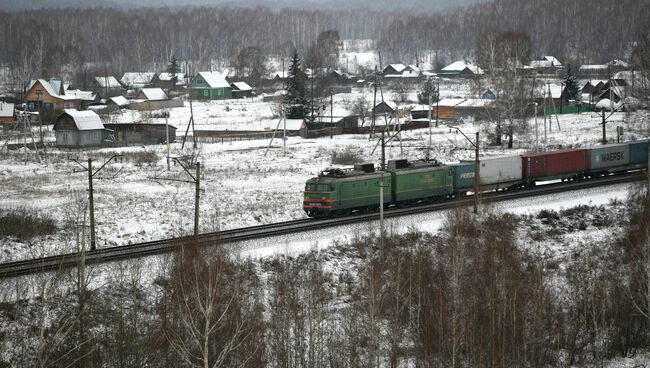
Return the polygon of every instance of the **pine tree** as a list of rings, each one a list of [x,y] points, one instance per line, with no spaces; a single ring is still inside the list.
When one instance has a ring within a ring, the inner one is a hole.
[[[298,52],[294,51],[289,69],[289,73],[286,87],[287,93],[284,98],[285,110],[288,118],[297,119],[302,119],[308,115],[308,102],[305,96],[305,92],[306,76],[301,67],[301,61]]]
[[[426,79],[422,85],[420,90],[418,93],[418,100],[419,104],[428,105],[429,103],[429,97],[432,103],[438,101],[439,97],[439,92],[436,86],[431,79]]]
[[[565,83],[566,98],[569,100],[577,100],[580,95],[580,87],[576,77],[573,71],[571,64],[569,64],[566,70],[565,79],[564,83]]]
[[[176,58],[174,54],[168,68],[168,73],[170,74],[171,78],[170,77],[171,85],[171,90],[175,90],[178,80],[178,74],[180,70],[177,59]]]

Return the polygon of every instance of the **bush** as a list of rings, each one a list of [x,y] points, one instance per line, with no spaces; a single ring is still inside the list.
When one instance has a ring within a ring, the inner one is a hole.
[[[364,160],[360,152],[348,147],[341,151],[337,151],[335,150],[331,152],[331,163],[341,165],[352,165],[360,163]]]
[[[146,165],[151,166],[156,165],[160,159],[159,155],[154,151],[145,150],[141,151],[129,153],[125,155],[128,160],[138,166]]]
[[[13,209],[0,211],[0,236],[15,236],[22,240],[30,239],[35,236],[44,235],[55,233],[57,229],[55,221],[50,217],[40,214],[34,210],[20,207]]]

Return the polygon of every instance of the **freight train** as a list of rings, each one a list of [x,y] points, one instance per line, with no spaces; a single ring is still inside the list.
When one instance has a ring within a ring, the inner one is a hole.
[[[355,212],[364,212],[378,210],[380,203],[380,186],[383,187],[383,202],[385,206],[402,205],[441,200],[463,196],[474,189],[475,163],[471,161],[449,164],[427,161],[388,160],[386,170],[376,170],[373,164],[356,165],[349,169],[328,169],[307,181],[305,186],[303,208],[309,217],[325,217],[345,215]],[[648,168],[649,139],[638,141],[587,148],[482,158],[479,162],[480,167],[479,174],[481,191],[522,188],[534,186],[537,182],[555,180],[578,180]]]

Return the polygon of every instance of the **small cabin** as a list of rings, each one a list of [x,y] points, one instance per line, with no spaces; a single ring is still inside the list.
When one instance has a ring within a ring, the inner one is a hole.
[[[55,119],[53,129],[55,131],[57,147],[70,147],[74,148],[98,146],[110,136],[110,131],[105,128],[99,116],[93,111],[80,111],[67,109]]]

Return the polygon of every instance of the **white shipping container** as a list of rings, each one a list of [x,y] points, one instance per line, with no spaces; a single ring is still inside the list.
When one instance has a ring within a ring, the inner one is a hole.
[[[522,158],[518,155],[513,155],[509,156],[501,156],[480,158],[480,179],[481,185],[490,185],[516,182],[522,180]],[[464,162],[473,162],[471,159]]]

